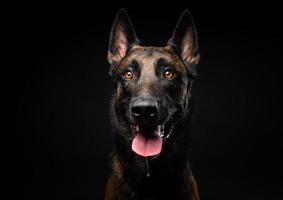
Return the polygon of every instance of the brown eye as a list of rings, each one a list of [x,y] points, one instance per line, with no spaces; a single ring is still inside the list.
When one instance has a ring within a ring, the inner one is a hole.
[[[166,70],[164,73],[164,77],[168,80],[172,80],[174,76],[174,73],[170,70]]]
[[[133,79],[133,73],[130,71],[126,71],[124,75],[124,79],[126,80],[130,80]]]

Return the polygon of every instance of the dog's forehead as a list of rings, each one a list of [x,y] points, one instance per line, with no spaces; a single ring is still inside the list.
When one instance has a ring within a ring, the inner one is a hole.
[[[134,46],[133,46],[130,53],[134,55],[134,54],[139,55],[143,55],[152,56],[160,54],[166,55],[170,55],[174,53],[173,52],[169,47],[156,47],[150,46],[148,47],[136,45]]]
[[[181,71],[185,70],[185,66],[181,60],[174,51],[174,50],[167,46],[165,47],[149,47],[139,46],[137,45],[132,48],[128,54],[128,55],[123,61],[121,64],[121,68],[122,67],[126,66],[134,60],[148,67],[153,66],[156,64],[159,59],[162,59],[171,64],[175,66],[176,66],[177,69]]]

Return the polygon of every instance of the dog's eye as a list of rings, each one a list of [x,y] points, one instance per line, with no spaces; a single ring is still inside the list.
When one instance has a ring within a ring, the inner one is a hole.
[[[164,78],[166,78],[168,80],[172,80],[173,79],[175,75],[174,72],[168,69],[164,72],[164,76],[163,74]]]
[[[124,78],[125,80],[129,80],[133,79],[133,73],[129,70],[127,70],[124,74]]]

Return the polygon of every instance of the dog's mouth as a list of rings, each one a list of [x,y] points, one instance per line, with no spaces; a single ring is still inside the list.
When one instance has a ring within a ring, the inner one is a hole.
[[[170,130],[170,134],[165,134],[165,125],[149,126],[133,125],[132,127],[133,135],[132,146],[132,150],[139,155],[144,157],[155,156],[159,155],[160,154],[162,150],[163,142],[164,141],[168,138],[171,133],[172,127]]]

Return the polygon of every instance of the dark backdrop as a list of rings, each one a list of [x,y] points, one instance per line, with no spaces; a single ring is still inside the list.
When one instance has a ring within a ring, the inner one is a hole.
[[[5,79],[7,116],[13,121],[9,126],[5,143],[5,151],[8,169],[5,175],[10,195],[18,195],[26,199],[102,199],[106,180],[109,173],[109,155],[113,145],[109,121],[109,103],[112,87],[112,81],[108,74],[108,64],[106,60],[109,32],[118,8],[104,8],[87,5],[42,5],[25,5],[9,14],[16,19],[10,26],[15,56],[10,62],[9,78]],[[184,8],[189,8],[193,14],[199,36],[201,61],[198,67],[199,77],[194,85],[193,93],[195,100],[195,112],[193,116],[193,170],[198,182],[202,199],[236,199],[279,199],[281,194],[279,186],[266,171],[265,150],[272,146],[272,141],[267,138],[272,132],[273,119],[271,109],[272,102],[270,86],[270,77],[278,79],[278,75],[272,73],[271,69],[278,65],[273,59],[279,54],[275,46],[279,39],[279,35],[276,31],[276,17],[271,9],[263,8],[249,7],[230,4],[213,6],[207,5],[198,6],[187,4],[177,7],[167,6],[167,8],[149,6],[143,9],[126,7],[139,37],[147,45],[164,45],[171,35],[177,20]]]

